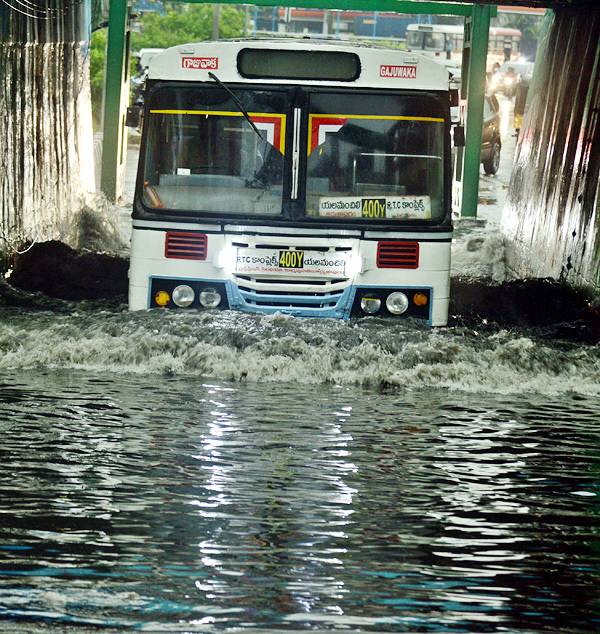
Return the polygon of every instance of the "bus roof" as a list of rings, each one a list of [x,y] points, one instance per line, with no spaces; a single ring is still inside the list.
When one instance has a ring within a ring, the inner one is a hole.
[[[180,45],[167,49],[150,60],[148,71],[148,80],[196,81],[212,81],[209,72],[223,82],[245,83],[250,81],[242,75],[238,66],[238,55],[243,51],[269,52],[310,51],[329,54],[336,52],[352,53],[358,57],[358,71],[355,77],[343,80],[327,79],[314,80],[310,78],[296,79],[278,77],[271,78],[254,75],[252,83],[273,84],[331,85],[379,88],[400,88],[422,90],[448,90],[450,75],[442,64],[423,56],[391,48],[357,43],[349,43],[329,40],[297,39],[250,39],[210,41]]]

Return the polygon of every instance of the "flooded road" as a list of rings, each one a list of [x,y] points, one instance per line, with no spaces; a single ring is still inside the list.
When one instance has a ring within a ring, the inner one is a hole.
[[[557,398],[532,394],[507,397],[434,389],[405,390],[389,393],[337,385],[245,384],[204,380],[48,370],[2,374],[0,424],[4,437],[0,475],[2,498],[0,615],[7,631],[47,632],[130,631],[156,632],[323,631],[382,632],[589,632],[598,630],[599,488],[598,397],[566,394]]]
[[[453,248],[454,309],[449,328],[431,329],[417,323],[371,318],[347,322],[221,312],[128,312],[123,298],[73,302],[26,295],[0,305],[0,453],[0,630],[20,634],[88,634],[92,632],[485,632],[586,634],[600,630],[600,347],[589,337],[572,335],[584,327],[544,288],[524,286],[520,296],[507,292],[503,242],[495,217],[503,187],[501,175],[482,178],[492,192],[480,219],[458,221]],[[466,303],[465,292],[479,289],[481,304]],[[126,228],[127,203],[117,209],[118,224]],[[533,322],[533,307],[550,318]]]
[[[211,312],[128,312],[126,306],[64,301],[48,306],[0,308],[0,429],[5,439],[0,450],[0,629],[21,634],[116,632],[435,632],[588,633],[599,629],[600,347],[531,328],[473,321],[440,329],[372,318],[348,322]],[[494,270],[495,233],[457,237],[463,265],[487,273]]]

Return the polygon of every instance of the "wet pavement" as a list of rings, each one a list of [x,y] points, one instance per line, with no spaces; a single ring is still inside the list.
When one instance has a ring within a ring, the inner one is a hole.
[[[478,218],[485,220],[491,225],[499,226],[511,176],[517,138],[513,123],[514,102],[500,94],[496,96],[500,104],[501,122],[501,136],[502,148],[499,172],[495,175],[486,175],[481,165],[480,169]]]

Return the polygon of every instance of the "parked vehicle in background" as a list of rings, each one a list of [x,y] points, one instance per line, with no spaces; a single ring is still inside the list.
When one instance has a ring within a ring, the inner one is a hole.
[[[138,58],[141,70],[146,70],[148,66],[151,59],[164,50],[163,48],[143,48],[138,52],[134,53],[133,55]]]
[[[485,173],[491,175],[496,174],[499,168],[501,151],[500,116],[498,98],[494,95],[486,94],[484,104],[484,114],[482,136],[481,161],[483,165]]]
[[[133,74],[130,80],[131,90],[131,101],[132,105],[143,106],[143,92],[147,75],[148,64],[152,58],[163,51],[165,49],[159,48],[144,48],[139,51],[133,53],[133,57],[137,59],[137,66],[135,74]]]
[[[501,121],[500,110],[500,106],[497,97],[492,94],[486,93],[484,103],[482,135],[481,158],[485,173],[491,175],[496,174],[499,168],[501,149],[502,145],[501,141],[500,126]],[[455,125],[459,120],[458,108],[452,108],[451,120]],[[454,166],[455,156],[455,151],[453,147],[453,155],[452,160]]]

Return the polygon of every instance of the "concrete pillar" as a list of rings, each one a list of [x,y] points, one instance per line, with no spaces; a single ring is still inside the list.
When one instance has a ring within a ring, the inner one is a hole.
[[[105,89],[103,128],[103,143],[100,188],[110,201],[115,201],[122,195],[123,179],[126,152],[125,109],[128,102],[129,58],[127,28],[128,9],[126,0],[111,0],[109,11],[109,23],[106,54]]]

